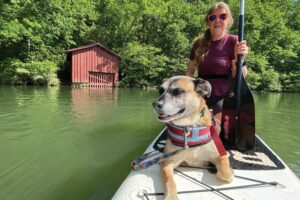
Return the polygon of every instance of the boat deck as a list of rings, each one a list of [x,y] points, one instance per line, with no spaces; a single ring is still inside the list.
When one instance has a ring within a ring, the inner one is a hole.
[[[203,168],[194,168],[182,166],[175,169],[174,173],[174,177],[179,195],[179,199],[188,200],[208,199],[213,200],[223,199],[248,200],[270,199],[275,200],[296,200],[300,199],[300,182],[298,178],[270,148],[256,135],[256,146],[252,151],[242,152],[235,150],[229,150],[230,160],[231,165],[234,171],[235,176],[233,182],[228,184],[221,181],[215,176],[216,171],[213,165]],[[120,187],[113,198],[114,200],[135,199],[151,199],[156,200],[163,199],[163,187],[160,176],[160,169],[158,165],[155,165],[140,171],[132,171]],[[163,130],[145,151],[149,152],[163,148],[166,138]]]

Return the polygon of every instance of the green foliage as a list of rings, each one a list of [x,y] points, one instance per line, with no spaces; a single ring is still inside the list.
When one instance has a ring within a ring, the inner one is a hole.
[[[299,66],[300,56],[299,52],[300,48],[300,31],[299,27],[300,21],[299,19],[300,11],[299,1],[283,0],[259,1],[251,0],[253,1],[246,1],[245,20],[245,37],[250,47],[250,53],[247,59],[247,67],[250,69],[248,75],[249,76],[248,80],[252,89],[268,91],[299,91],[298,86],[294,85],[294,89],[290,86],[295,83],[294,74],[299,74]],[[236,23],[238,20],[238,0],[233,0],[228,2],[233,11]],[[235,24],[232,30],[237,33],[238,26]]]
[[[92,23],[96,18],[96,12],[94,2],[85,0],[71,1],[58,0],[52,1],[43,1],[25,0],[23,1],[9,1],[9,3],[2,3],[0,7],[0,65],[3,69],[1,71],[9,71],[17,77],[13,78],[8,78],[2,73],[0,82],[8,84],[37,84],[37,83],[57,85],[59,83],[56,78],[50,70],[54,67],[56,71],[64,65],[66,58],[66,49],[74,45],[84,42],[84,36],[89,29]],[[44,74],[39,78],[35,77],[37,71],[41,70],[43,64],[48,64],[49,77],[46,79]],[[10,66],[6,65],[10,62]],[[36,81],[41,79],[44,81]]]
[[[57,66],[54,62],[50,61],[33,61],[26,63],[21,61],[17,59],[11,59],[4,62],[6,64],[0,67],[5,70],[3,70],[0,77],[1,77],[2,83],[6,84],[9,83],[19,85],[35,84],[36,85],[45,85],[54,86],[59,85],[59,81],[57,78],[56,72],[57,70]]]
[[[292,92],[299,92],[300,90],[300,72],[293,73],[291,72],[288,74],[281,74],[279,78],[282,86],[283,91]]]
[[[184,74],[192,44],[195,38],[202,34],[206,28],[203,19],[208,7],[215,1],[145,0],[126,1],[122,0],[43,0],[0,1],[0,84],[59,84],[55,73],[66,68],[66,49],[90,43],[99,42],[122,56],[120,68],[121,85],[128,87],[146,87],[158,85],[162,79],[174,75]],[[247,80],[252,90],[283,91],[298,92],[300,87],[299,83],[300,59],[300,5],[298,0],[271,0],[267,1],[247,0],[245,10],[245,37],[250,47],[250,52],[247,58],[247,66],[249,70]],[[234,19],[234,24],[230,31],[233,35],[238,33],[239,0],[228,0]]]
[[[258,90],[261,84],[262,77],[261,76],[261,75],[255,72],[250,69],[246,78],[247,81],[250,88],[250,89],[254,90]]]
[[[260,85],[259,90],[266,91],[281,91],[281,86],[279,78],[279,73],[275,71],[275,70],[271,68],[272,69],[270,69],[263,71],[262,76],[261,84]]]
[[[130,43],[125,47],[121,53],[123,61],[120,67],[121,76],[125,78],[122,79],[122,85],[129,87],[141,87],[146,88],[150,86],[154,86],[160,83],[162,76],[159,76],[164,70],[168,60],[167,56],[161,55],[161,50],[150,45],[141,45],[135,42],[134,43]]]

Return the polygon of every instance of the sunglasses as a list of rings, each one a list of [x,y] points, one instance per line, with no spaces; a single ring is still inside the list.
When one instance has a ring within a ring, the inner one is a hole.
[[[210,15],[208,16],[208,20],[212,22],[216,20],[218,18],[223,21],[226,20],[227,16],[227,14],[223,13],[221,14],[216,14]]]

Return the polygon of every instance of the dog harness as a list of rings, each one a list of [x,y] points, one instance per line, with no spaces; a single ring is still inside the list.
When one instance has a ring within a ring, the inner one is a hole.
[[[187,127],[180,127],[170,123],[167,126],[167,136],[171,141],[175,145],[183,147],[172,152],[164,153],[162,155],[156,156],[156,155],[161,153],[156,150],[146,153],[134,160],[131,164],[131,166],[134,171],[138,171],[141,169],[145,169],[153,165],[173,156],[178,153],[186,149],[208,143],[209,141],[213,141],[218,152],[220,156],[227,155],[226,151],[224,147],[214,126],[209,126]],[[200,113],[200,118],[203,117],[206,110],[207,109],[203,108]],[[154,156],[154,158],[150,158]]]
[[[220,155],[221,156],[226,155],[226,151],[224,147],[214,126],[209,126],[187,127],[180,127],[173,124],[168,124],[167,127],[168,132],[167,133],[168,138],[170,139],[172,143],[178,146],[184,147],[188,146],[189,147],[193,147],[208,143],[211,139],[214,143]]]
[[[207,143],[208,142],[212,139],[211,137],[210,130],[210,126],[189,127],[180,127],[173,124],[168,124],[167,127],[167,136],[172,142],[174,144],[182,147],[187,145],[190,147],[192,147]]]

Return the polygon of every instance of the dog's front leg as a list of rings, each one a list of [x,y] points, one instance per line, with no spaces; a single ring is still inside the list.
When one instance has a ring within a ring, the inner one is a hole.
[[[234,175],[232,170],[230,166],[229,159],[227,155],[224,155],[219,157],[216,163],[217,171],[217,177],[222,180],[228,182],[232,182],[233,178]]]
[[[178,200],[176,185],[175,181],[174,180],[174,174],[173,176],[174,167],[173,163],[170,162],[169,163],[167,159],[166,161],[162,162],[160,166],[161,168],[161,173],[164,185],[165,196],[165,200]]]

